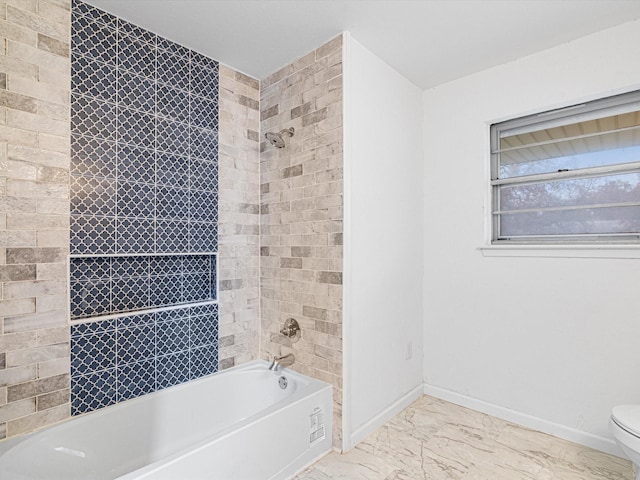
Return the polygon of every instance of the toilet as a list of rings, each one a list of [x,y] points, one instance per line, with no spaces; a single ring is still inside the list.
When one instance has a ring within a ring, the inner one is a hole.
[[[633,462],[636,475],[636,480],[640,480],[640,405],[621,405],[613,408],[611,413],[610,424],[610,428],[615,440],[624,452],[627,457]]]

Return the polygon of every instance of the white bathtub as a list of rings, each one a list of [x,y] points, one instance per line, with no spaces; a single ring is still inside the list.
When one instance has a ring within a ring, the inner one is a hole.
[[[24,437],[0,443],[0,476],[2,480],[45,479],[83,480],[118,479],[163,479],[272,480],[288,478],[331,449],[332,415],[332,386],[287,370],[275,373],[268,370],[266,361],[256,361],[187,383],[103,409]],[[284,390],[279,384],[280,377],[285,377],[288,384]]]

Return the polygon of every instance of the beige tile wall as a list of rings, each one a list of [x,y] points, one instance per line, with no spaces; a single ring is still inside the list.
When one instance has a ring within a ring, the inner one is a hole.
[[[259,243],[260,225],[259,204],[260,200],[259,155],[259,86],[258,81],[221,64],[220,68],[219,127],[219,300],[220,304],[219,329],[220,348],[219,352],[220,370],[257,358],[259,337]]]
[[[0,168],[0,438],[17,435],[69,417],[69,330],[67,324],[67,259],[69,239],[69,184],[70,0],[7,0],[0,2]]]
[[[284,149],[278,149],[262,142],[260,179],[261,199],[261,357],[266,358],[293,352],[296,358],[293,369],[330,383],[334,386],[334,443],[339,449],[341,440],[342,372],[342,285],[343,177],[342,84],[342,37],[338,37],[273,74],[261,82],[261,133],[295,127],[295,133]],[[302,328],[302,338],[293,344],[278,332],[287,317],[296,317]]]
[[[341,311],[342,307],[342,41],[339,37],[267,78],[262,84],[227,67],[220,67],[219,245],[220,369],[257,358],[262,327],[262,358],[295,351],[298,370],[334,384],[336,409],[334,441],[339,442],[342,373]],[[0,47],[0,347],[0,438],[24,433],[69,417],[69,332],[67,324],[67,262],[69,235],[69,74],[70,0],[0,0],[0,32],[4,40]],[[278,150],[261,145],[261,132],[292,126],[297,130],[287,149]],[[303,328],[302,340],[292,346],[277,333],[287,316],[296,316]]]
[[[69,237],[68,177],[69,173],[69,68],[70,0],[14,0],[0,3],[0,23],[4,37],[0,62],[0,286],[0,323],[0,438],[26,432],[69,417],[69,332],[67,324],[67,260]],[[220,71],[219,241],[220,365],[222,369],[257,358],[259,337],[259,86],[258,81],[222,65]]]

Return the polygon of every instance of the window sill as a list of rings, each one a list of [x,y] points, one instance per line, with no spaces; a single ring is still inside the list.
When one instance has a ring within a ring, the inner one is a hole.
[[[484,257],[535,257],[558,258],[599,258],[622,259],[640,259],[640,245],[491,245],[477,248]]]

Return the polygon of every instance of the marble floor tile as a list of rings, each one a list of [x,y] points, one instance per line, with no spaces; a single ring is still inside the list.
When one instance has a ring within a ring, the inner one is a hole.
[[[425,395],[366,438],[352,450],[344,455],[332,452],[298,475],[294,480],[633,480],[631,464],[626,460],[610,455]]]

